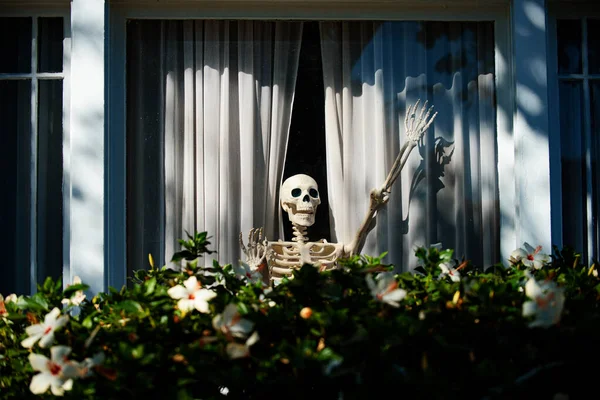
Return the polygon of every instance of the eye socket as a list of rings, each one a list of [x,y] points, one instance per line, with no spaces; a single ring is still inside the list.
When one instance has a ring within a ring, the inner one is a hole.
[[[291,193],[293,197],[298,197],[300,196],[302,191],[300,190],[302,189],[296,188],[294,189],[293,189]]]
[[[310,196],[314,198],[317,198],[319,195],[318,191],[316,189],[312,188],[309,191]]]

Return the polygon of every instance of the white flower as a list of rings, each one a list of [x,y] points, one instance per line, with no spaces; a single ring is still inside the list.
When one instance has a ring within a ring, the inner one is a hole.
[[[169,296],[174,299],[179,299],[177,306],[181,311],[186,312],[193,310],[194,308],[203,313],[209,313],[208,301],[216,297],[216,292],[206,289],[202,289],[200,284],[195,276],[192,276],[184,282],[184,285],[177,285],[169,289],[168,292]]]
[[[78,370],[76,364],[68,360],[67,357],[71,352],[71,348],[67,346],[53,346],[50,350],[51,356],[50,360],[43,355],[32,353],[29,356],[29,360],[32,367],[35,371],[41,372],[34,376],[30,384],[30,389],[32,393],[37,394],[45,393],[50,386],[51,392],[56,396],[62,396],[65,390],[71,390],[73,385],[73,378],[78,375]]]
[[[522,316],[527,317],[535,316],[534,320],[528,325],[531,327],[549,327],[559,322],[565,301],[564,291],[562,288],[558,288],[554,282],[550,281],[538,283],[532,275],[525,285],[525,295],[532,300],[524,301],[522,308]]]
[[[259,340],[259,336],[257,332],[254,332],[246,341],[244,344],[234,343],[228,343],[226,347],[226,351],[228,355],[231,359],[243,358],[249,356],[249,348]]]
[[[77,376],[81,378],[85,378],[92,375],[92,368],[99,365],[103,364],[105,359],[105,354],[102,352],[100,352],[91,357],[85,358],[81,363],[74,363],[77,372]]]
[[[21,342],[23,347],[30,348],[39,340],[39,346],[44,348],[51,344],[54,339],[54,332],[64,326],[68,321],[69,317],[66,315],[59,317],[60,313],[59,309],[55,307],[52,311],[46,315],[43,323],[32,325],[26,328],[26,332],[29,337]]]
[[[386,303],[395,307],[399,307],[399,301],[403,299],[408,293],[403,289],[398,289],[398,283],[395,279],[393,272],[382,272],[376,277],[377,283],[376,283],[371,274],[367,274],[366,278],[367,284],[374,298],[379,301]]]
[[[234,271],[238,277],[242,279],[247,279],[251,283],[263,282],[263,276],[262,271],[266,267],[262,264],[257,269],[253,269],[246,263],[240,260],[239,265],[233,265]]]
[[[456,264],[454,260],[450,260],[452,261],[444,262],[440,263],[439,267],[441,268],[440,278],[443,276],[448,275],[453,282],[459,282],[460,280],[460,274],[458,270],[454,268]]]
[[[212,323],[215,330],[223,332],[226,335],[245,339],[252,330],[254,326],[253,322],[246,319],[242,318],[235,304],[229,303],[225,308],[222,314],[218,314],[213,318]]]
[[[513,251],[510,256],[509,261],[513,263],[517,263],[520,261],[527,267],[532,267],[539,270],[545,265],[549,263],[551,260],[550,256],[546,254],[540,253],[542,246],[537,246],[535,249],[525,241],[524,248],[520,248]]]
[[[14,293],[13,293],[9,295],[3,300],[7,304],[12,302],[16,302],[17,300],[18,299],[16,294]]]
[[[79,290],[74,293],[69,299],[62,299],[61,303],[65,305],[69,305],[78,306],[85,300],[86,296],[82,290]],[[82,282],[79,276],[75,276],[73,279],[73,284],[81,284]],[[67,285],[68,288],[71,285]]]

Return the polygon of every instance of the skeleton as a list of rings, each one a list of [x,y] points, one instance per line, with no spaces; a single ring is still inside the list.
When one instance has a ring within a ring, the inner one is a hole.
[[[281,278],[291,276],[293,271],[305,264],[313,264],[321,270],[336,269],[338,259],[360,253],[371,230],[375,227],[377,214],[388,202],[392,186],[399,176],[411,152],[437,116],[437,112],[432,115],[433,106],[428,108],[426,101],[418,111],[419,101],[408,107],[404,123],[407,138],[392,166],[382,186],[371,190],[369,210],[351,243],[329,243],[323,239],[317,242],[309,242],[306,235],[308,227],[314,224],[317,207],[321,202],[317,182],[308,175],[301,174],[295,175],[285,180],[280,189],[280,206],[287,213],[293,229],[293,237],[291,241],[269,241],[264,237],[262,228],[251,230],[248,237],[248,248],[244,244],[241,232],[240,234],[240,246],[246,257],[245,263],[255,270],[268,270],[268,275],[263,275],[266,282],[273,280],[276,284]],[[269,269],[264,269],[265,263]]]

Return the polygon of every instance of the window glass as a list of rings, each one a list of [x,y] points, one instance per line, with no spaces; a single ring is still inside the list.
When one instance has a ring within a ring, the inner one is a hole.
[[[41,16],[38,20],[38,72],[62,72],[63,66],[63,18],[57,17],[49,18]]]
[[[584,251],[581,247],[585,240],[585,234],[587,230],[585,212],[586,208],[585,155],[585,140],[583,116],[583,87],[582,82],[574,81],[562,81],[559,85],[559,90],[561,113],[561,153],[563,192],[563,243],[572,247],[579,251]]]
[[[32,19],[28,18],[0,17],[0,73],[27,73],[31,72],[31,54],[32,32]]]
[[[7,294],[14,292],[24,292],[29,290],[30,196],[30,161],[31,80],[7,80],[0,83],[0,141],[0,182],[4,192],[0,199],[0,248],[3,260],[2,275],[0,282],[0,293]]]
[[[593,19],[589,18],[591,19],[587,19],[587,28],[588,32],[587,37],[588,60],[589,64],[588,66],[588,70],[590,74],[600,74],[600,46],[598,45],[598,41],[600,38],[600,19]]]
[[[592,124],[591,129],[591,166],[592,198],[592,207],[593,219],[596,223],[594,229],[595,229],[596,241],[595,245],[596,249],[600,250],[600,223],[597,222],[600,221],[600,80],[593,80],[591,83],[591,110],[592,114],[591,119]]]
[[[558,59],[558,68],[560,74],[577,73],[582,73],[582,32],[581,21],[577,19],[557,20],[557,35],[558,41],[557,45]]]
[[[62,262],[63,200],[62,183],[63,171],[62,148],[62,92],[63,88],[62,80],[39,80],[38,123],[38,157],[37,180],[37,213],[36,218],[38,234],[37,247],[38,282],[42,283],[45,278],[49,276],[56,279],[62,275]]]

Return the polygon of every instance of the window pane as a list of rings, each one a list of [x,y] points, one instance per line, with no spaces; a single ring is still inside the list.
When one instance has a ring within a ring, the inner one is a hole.
[[[11,81],[0,81],[0,136],[0,184],[3,190],[3,194],[0,198],[0,252],[2,256],[2,279],[0,279],[0,293],[7,294],[14,292],[21,293],[29,293],[29,257],[30,173],[30,124],[31,84],[29,80],[13,80]]]
[[[578,251],[585,251],[587,226],[586,217],[586,187],[584,125],[582,113],[584,109],[582,95],[582,83],[578,81],[560,81],[559,86],[560,106],[561,154],[562,180],[563,239],[564,245],[572,246]]]
[[[4,17],[0,19],[0,73],[27,73],[31,72],[31,53],[32,31],[32,22],[31,18],[12,18]]]
[[[592,196],[593,211],[592,220],[595,224],[594,229],[596,236],[594,245],[596,257],[600,256],[600,168],[600,81],[592,81],[591,86],[591,100],[592,122],[591,130],[592,148],[592,189],[593,191]]]
[[[582,35],[581,20],[557,20],[557,46],[559,73],[563,74],[572,73],[582,73],[582,53],[581,49]]]
[[[127,101],[127,226],[135,228],[127,230],[128,258],[128,276],[135,270],[147,267],[147,255],[152,254],[159,266],[166,261],[162,256],[162,201],[161,188],[164,184],[162,152],[164,145],[161,116],[163,107],[162,92],[163,77],[161,75],[161,23],[156,21],[128,21]],[[156,217],[148,218],[151,214]]]
[[[38,18],[38,72],[62,72],[63,67],[63,18],[59,17],[52,18]]]
[[[62,147],[62,80],[39,80],[38,126],[37,215],[38,232],[37,237],[38,252],[37,256],[38,274],[37,278],[40,283],[49,275],[56,279],[62,274],[62,228],[63,224],[62,215],[63,196],[62,191],[62,174],[63,170]]]
[[[588,47],[588,60],[589,64],[588,66],[590,74],[600,74],[600,43],[598,39],[600,38],[600,19],[587,19],[588,31],[587,39]]]

